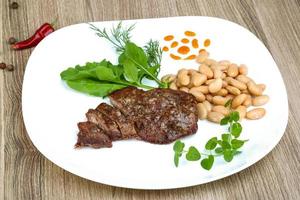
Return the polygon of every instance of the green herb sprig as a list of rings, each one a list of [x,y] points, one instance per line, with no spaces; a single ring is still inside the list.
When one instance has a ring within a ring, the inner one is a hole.
[[[137,52],[133,52],[132,56],[127,55],[128,59],[129,59],[139,68],[143,71],[140,78],[141,79],[145,77],[149,79],[153,80],[162,88],[167,88],[167,84],[160,81],[157,77],[160,71],[162,55],[162,51],[159,45],[159,42],[151,39],[144,47],[145,48],[141,48],[134,50]],[[91,29],[94,30],[99,37],[104,38],[114,45],[115,48],[121,57],[124,53],[126,56],[127,51],[126,46],[130,43],[135,44],[131,42],[131,36],[130,32],[135,28],[135,24],[125,28],[122,26],[122,22],[119,22],[117,26],[112,28],[109,33],[104,27],[102,30],[92,24],[89,24]],[[120,62],[120,57],[119,60]]]
[[[99,37],[107,39],[107,40],[113,44],[117,52],[124,52],[126,44],[129,42],[130,42],[131,36],[131,31],[135,28],[135,24],[125,28],[122,26],[122,22],[119,22],[117,26],[112,28],[110,31],[110,34],[104,27],[102,30],[90,23],[87,24],[89,24],[91,29],[94,30]]]
[[[89,62],[82,66],[77,65],[75,67],[64,70],[60,75],[62,80],[66,81],[67,85],[73,89],[81,92],[96,96],[104,97],[116,90],[129,86],[133,86],[151,90],[154,87],[143,84],[143,79],[146,78],[154,81],[162,88],[167,88],[167,83],[161,82],[158,78],[158,74],[160,70],[160,65],[162,52],[157,41],[150,40],[144,48],[144,49],[138,46],[134,43],[130,41],[131,36],[130,32],[134,29],[134,24],[127,28],[124,28],[120,22],[116,27],[113,27],[109,33],[105,29],[101,30],[92,24],[90,24],[90,28],[95,31],[98,36],[106,39],[112,43],[118,53],[119,53],[118,64],[113,64],[105,59],[100,62]]]
[[[196,147],[190,146],[187,151],[184,149],[185,145],[181,140],[176,141],[173,147],[174,155],[174,163],[176,167],[178,167],[180,159],[184,153],[186,160],[191,161],[197,161],[201,160],[200,163],[203,169],[210,170],[214,163],[216,157],[222,157],[227,162],[231,162],[235,156],[241,153],[240,148],[249,140],[242,140],[238,139],[242,131],[242,127],[239,121],[239,113],[235,111],[231,111],[229,115],[225,117],[221,120],[220,125],[229,125],[228,132],[221,135],[221,138],[213,137],[206,142],[205,148],[206,152],[200,152]],[[227,107],[231,107],[231,101],[228,101],[226,104]]]

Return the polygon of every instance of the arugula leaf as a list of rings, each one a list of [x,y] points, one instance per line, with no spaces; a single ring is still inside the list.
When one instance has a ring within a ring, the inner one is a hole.
[[[139,47],[135,44],[131,42],[127,42],[129,43],[126,43],[124,54],[126,57],[130,59],[139,66],[140,66],[142,70],[149,67],[148,63],[147,62],[147,57],[145,53],[141,47]]]
[[[125,60],[123,63],[124,69],[124,75],[126,79],[130,82],[137,83],[139,82],[138,71],[138,70],[134,63],[129,60]]]
[[[114,71],[110,68],[103,66],[98,66],[96,69],[96,73],[97,77],[99,80],[110,81],[112,82],[118,79],[114,73]]]
[[[73,80],[89,78],[96,78],[95,70],[91,69],[87,70],[83,69],[78,69],[79,67],[78,65],[76,70],[76,68],[68,68],[68,69],[63,71],[60,75],[62,80]]]
[[[201,158],[201,154],[200,153],[194,146],[190,146],[188,151],[186,155],[186,159],[189,161],[196,161],[200,159]]]
[[[75,90],[92,95],[101,97],[106,96],[112,92],[112,91],[124,88],[126,85],[117,84],[101,82],[88,79],[80,79],[78,80],[69,80],[66,82],[68,86]]]
[[[84,79],[88,78],[97,79],[97,75],[96,72],[99,67],[102,67],[117,68],[114,66],[109,62],[104,59],[100,62],[88,62],[83,66],[77,65],[73,68],[68,68],[68,69],[63,71],[60,75],[62,80],[71,80]]]
[[[201,165],[204,169],[209,170],[211,169],[214,162],[214,156],[210,155],[209,154],[208,158],[206,158],[201,161]]]
[[[159,85],[164,87],[166,85],[160,81],[157,77],[157,71],[156,69],[149,66],[147,61],[148,61],[147,55],[145,53],[142,48],[139,47],[135,44],[131,42],[128,42],[125,47],[124,54],[123,56],[122,54],[122,60],[127,59],[128,59],[132,62],[141,70],[140,77],[148,76],[152,79],[156,81]]]

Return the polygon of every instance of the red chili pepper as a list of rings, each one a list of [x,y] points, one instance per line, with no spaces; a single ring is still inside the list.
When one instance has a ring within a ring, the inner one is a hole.
[[[54,32],[54,28],[48,23],[44,23],[34,34],[34,35],[27,39],[23,41],[18,42],[12,45],[12,48],[16,50],[19,50],[34,47],[44,38],[51,33]]]

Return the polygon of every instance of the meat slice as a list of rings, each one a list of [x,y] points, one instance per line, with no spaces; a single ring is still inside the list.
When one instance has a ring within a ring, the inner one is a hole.
[[[180,91],[176,91],[168,89],[153,89],[146,92],[132,87],[119,90],[111,94],[109,97],[113,105],[119,108],[128,119],[134,121],[136,125],[136,130],[141,139],[153,143],[163,144],[172,142],[181,137],[193,134],[198,130],[197,121],[198,119],[196,106],[197,102],[193,95]]]
[[[91,122],[79,122],[78,125],[79,130],[77,143],[75,145],[76,148],[85,146],[89,146],[95,148],[112,147],[112,142],[110,138],[106,135],[102,129],[101,129],[95,124]]]
[[[122,135],[116,123],[102,113],[98,111],[90,108],[86,114],[87,120],[99,126],[99,128],[103,129],[105,132],[105,134],[109,136],[111,140],[118,140],[122,138]]]
[[[96,109],[98,111],[102,113],[111,120],[115,122],[117,124],[122,135],[122,139],[139,138],[136,131],[134,127],[134,123],[126,118],[121,112],[120,110],[105,103],[101,103]]]

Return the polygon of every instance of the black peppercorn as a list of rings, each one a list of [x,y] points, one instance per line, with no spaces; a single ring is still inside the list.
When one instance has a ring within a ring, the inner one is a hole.
[[[5,69],[6,68],[6,64],[2,62],[1,64],[0,62],[0,69]]]
[[[10,37],[8,41],[9,44],[14,44],[18,41],[13,37]]]
[[[14,9],[18,9],[19,5],[17,2],[13,2],[10,4],[10,8]]]

